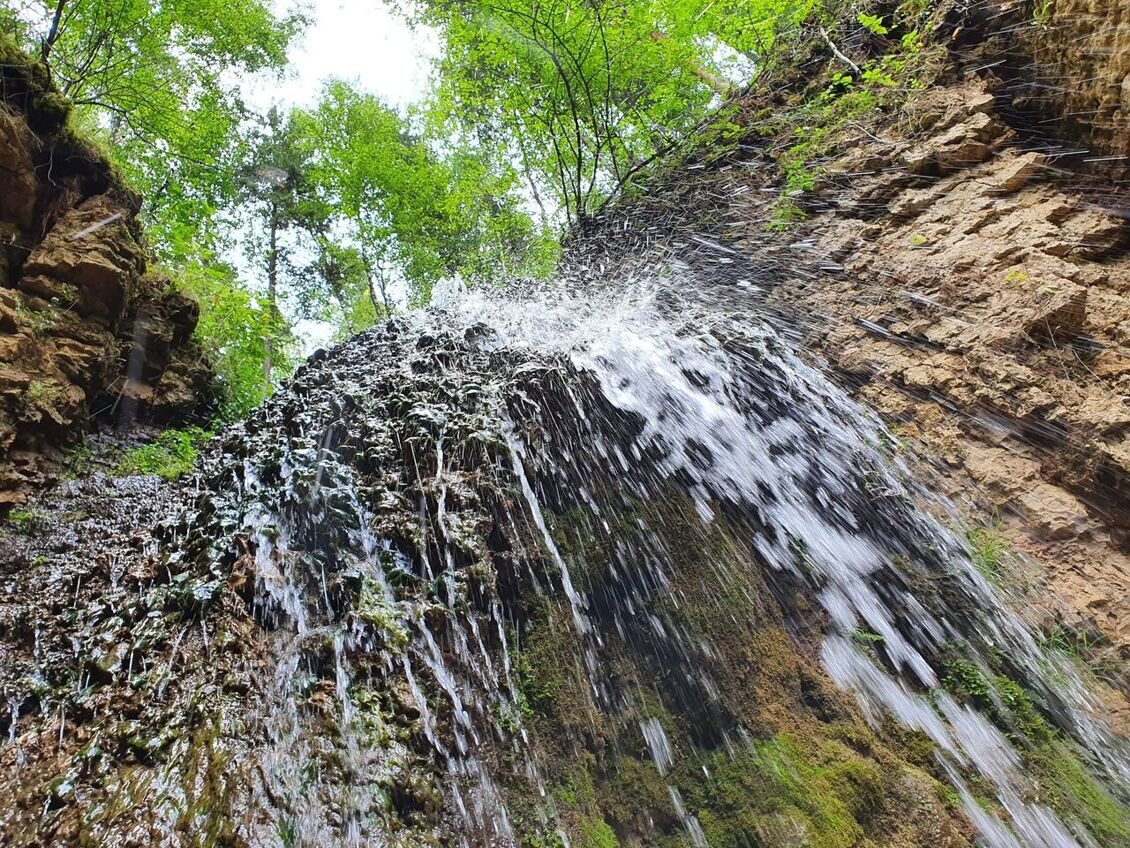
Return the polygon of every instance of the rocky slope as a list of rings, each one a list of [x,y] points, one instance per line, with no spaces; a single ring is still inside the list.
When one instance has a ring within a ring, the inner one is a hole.
[[[68,104],[51,88],[43,69],[0,41],[0,510],[18,501],[43,477],[43,460],[56,458],[60,448],[74,441],[93,419],[130,423],[140,417],[166,420],[193,412],[206,397],[210,378],[201,350],[190,340],[198,316],[196,304],[170,290],[167,282],[146,272],[147,257],[138,216],[141,200],[122,185],[109,163],[67,129]]]
[[[1130,149],[1130,105],[1125,98],[1126,25],[1112,4],[1057,3],[1049,14],[1045,5],[1002,4],[993,27],[1019,34],[979,40],[955,31],[935,88],[911,98],[889,120],[845,130],[829,153],[825,177],[810,196],[814,213],[801,229],[807,248],[836,269],[818,281],[800,281],[778,292],[789,304],[803,304],[820,318],[808,325],[806,342],[863,397],[897,423],[901,434],[923,446],[946,490],[969,497],[970,522],[995,525],[1015,550],[1028,554],[1039,567],[1015,572],[1012,584],[1040,583],[1047,590],[1040,625],[1046,634],[1064,635],[1121,690],[1130,653],[1130,291],[1130,247],[1121,159]],[[1032,85],[1055,78],[1055,94],[1032,100],[1029,89],[998,73],[1001,64],[1026,68]],[[1040,133],[1032,133],[1032,109],[1042,116]]]

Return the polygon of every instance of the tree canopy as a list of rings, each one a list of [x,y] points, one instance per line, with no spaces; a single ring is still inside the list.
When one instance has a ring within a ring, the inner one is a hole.
[[[756,78],[789,43],[783,36],[813,9],[818,0],[428,0],[397,7],[413,24],[435,29],[443,47],[426,101],[410,113],[342,80],[327,80],[316,103],[307,108],[273,108],[259,115],[243,99],[242,81],[282,73],[307,17],[260,0],[0,0],[0,21],[45,63],[59,88],[73,101],[75,128],[101,141],[131,184],[143,194],[153,251],[179,285],[202,300],[201,336],[220,370],[233,415],[258,402],[287,371],[296,347],[289,328],[301,317],[332,322],[340,336],[358,331],[398,310],[425,303],[435,282],[449,276],[483,284],[511,276],[543,276],[551,273],[564,227],[588,218],[646,167],[686,139],[713,107]]]
[[[815,6],[815,0],[651,0],[538,0],[423,0],[403,11],[419,24],[435,27],[441,34],[444,46],[432,108],[445,124],[476,137],[484,145],[505,147],[525,171],[533,192],[548,191],[570,221],[583,220],[646,165],[685,138],[711,106],[771,62],[777,33],[795,24]]]

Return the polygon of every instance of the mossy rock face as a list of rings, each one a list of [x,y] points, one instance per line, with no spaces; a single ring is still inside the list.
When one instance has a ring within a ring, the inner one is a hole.
[[[32,130],[42,136],[52,136],[62,131],[66,125],[72,105],[55,87],[46,66],[28,56],[6,35],[0,34],[0,97],[11,106],[24,114]]]
[[[721,519],[706,527],[696,519],[691,504],[673,492],[662,504],[630,504],[614,532],[639,543],[637,515],[648,515],[679,539],[664,539],[673,561],[667,588],[656,590],[630,620],[596,620],[602,643],[598,661],[610,690],[628,694],[614,709],[595,696],[584,672],[584,645],[571,628],[567,611],[545,601],[529,607],[518,660],[529,726],[544,759],[554,807],[572,845],[694,845],[696,826],[711,846],[952,846],[971,845],[969,827],[937,778],[920,766],[933,767],[932,743],[917,736],[879,735],[864,722],[851,701],[828,681],[768,587],[747,564],[756,560]],[[551,518],[571,568],[593,598],[614,590],[625,574],[611,570],[610,546],[594,536],[584,510],[570,510]],[[682,632],[685,642],[710,644],[710,654],[673,662],[639,631],[660,620],[669,632]],[[640,729],[644,721],[653,722],[672,752],[672,763],[657,763]],[[714,695],[682,679],[689,667],[720,683]],[[544,831],[523,833],[523,845],[543,845]]]

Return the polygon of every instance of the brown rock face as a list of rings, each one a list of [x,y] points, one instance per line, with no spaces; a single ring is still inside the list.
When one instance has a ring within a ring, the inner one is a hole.
[[[33,155],[38,146],[37,139],[19,113],[4,105],[0,105],[0,194],[4,199],[4,218],[19,229],[29,230],[35,222],[35,210],[39,192],[38,182],[35,176]]]
[[[1054,119],[1061,137],[1091,146],[1094,158],[1130,156],[1130,5],[1118,0],[1056,0],[1050,4],[1037,3],[1025,27],[1020,27],[1021,41],[1033,60],[1031,66],[1024,69],[1025,87],[1019,106]],[[1102,166],[1126,169],[1126,162],[1116,159]]]
[[[134,297],[145,262],[144,251],[135,234],[136,224],[130,210],[111,194],[101,194],[84,200],[64,213],[45,237],[33,250],[24,264],[18,286],[21,290],[46,298],[71,299],[71,306],[80,315],[104,326],[116,326],[121,320],[126,304]]]
[[[166,281],[146,276],[146,254],[138,219],[139,199],[115,181],[109,166],[94,152],[65,137],[61,114],[44,108],[28,68],[14,62],[0,65],[0,216],[0,509],[19,501],[41,477],[42,459],[75,438],[93,417],[103,416],[127,424],[142,418],[170,421],[198,410],[207,394],[211,375],[201,350],[190,340],[199,315],[195,303],[170,291]],[[55,163],[50,172],[36,165],[50,159]]]

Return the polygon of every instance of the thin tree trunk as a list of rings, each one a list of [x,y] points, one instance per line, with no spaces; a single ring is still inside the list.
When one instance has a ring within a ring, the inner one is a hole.
[[[277,304],[278,282],[278,259],[277,248],[278,222],[277,205],[273,199],[270,204],[269,237],[269,248],[267,258],[268,284],[268,317],[269,323],[267,333],[264,339],[264,358],[263,367],[266,385],[269,393],[272,385],[272,362],[273,348],[272,339],[279,313]]]
[[[67,0],[58,0],[53,15],[51,24],[48,32],[41,45],[41,59],[46,64],[55,43],[59,37],[61,20]]]
[[[371,303],[374,309],[375,315],[379,317],[381,313],[382,306],[379,300],[373,273],[370,270],[367,274],[368,291]]]
[[[392,308],[388,297],[384,279],[383,268],[377,263],[371,261],[367,251],[362,249],[361,256],[366,272],[367,285],[370,300],[374,308],[375,315],[379,317],[383,308],[386,318],[391,317],[392,313]],[[380,299],[378,299],[378,290],[380,294]]]
[[[541,223],[543,227],[548,227],[548,217],[546,209],[540,196],[530,164],[525,145],[520,132],[516,134],[524,175],[525,175],[534,200],[539,210]]]

